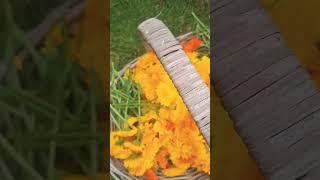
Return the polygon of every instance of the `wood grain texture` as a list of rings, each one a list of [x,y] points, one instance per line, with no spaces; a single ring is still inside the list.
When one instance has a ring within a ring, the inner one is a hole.
[[[316,87],[308,74],[291,51],[287,47],[282,37],[268,16],[261,7],[258,0],[213,0],[211,6],[217,3],[217,8],[211,10],[213,35],[211,39],[213,58],[212,66],[214,88],[221,97],[224,107],[229,113],[239,134],[246,145],[249,152],[256,161],[266,178],[272,180],[299,180],[320,179],[319,169],[320,165],[320,144],[318,140],[320,136],[320,92]]]

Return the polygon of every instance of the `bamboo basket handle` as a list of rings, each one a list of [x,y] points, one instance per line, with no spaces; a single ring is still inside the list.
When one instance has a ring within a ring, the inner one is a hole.
[[[210,91],[206,84],[202,80],[200,76],[193,65],[191,64],[189,59],[183,50],[179,42],[170,31],[163,22],[155,18],[151,18],[141,23],[138,28],[148,46],[153,50],[159,59],[178,91],[188,109],[196,123],[208,145],[210,146]]]

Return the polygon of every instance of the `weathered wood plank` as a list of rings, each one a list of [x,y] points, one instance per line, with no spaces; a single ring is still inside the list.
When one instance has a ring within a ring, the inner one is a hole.
[[[275,136],[269,139],[265,142],[256,147],[267,147],[265,146],[272,147],[269,149],[275,149],[279,157],[276,160],[279,163],[275,163],[275,159],[270,162],[270,157],[275,155],[272,153],[264,153],[264,156],[269,156],[269,162],[273,164],[272,168],[273,172],[276,167],[281,165],[283,166],[287,164],[295,158],[296,153],[287,153],[290,152],[297,151],[302,155],[306,150],[311,147],[306,147],[306,143],[311,140],[315,137],[319,138],[320,122],[319,120],[320,116],[319,106],[318,110],[304,117],[288,127]],[[319,144],[314,144],[314,146],[319,146]],[[275,164],[278,166],[273,165]]]
[[[217,92],[221,95],[225,108],[230,114],[235,124],[236,129],[247,146],[250,153],[256,160],[265,175],[266,179],[277,180],[299,180],[320,179],[319,167],[320,161],[320,144],[318,140],[320,136],[320,92],[314,85],[309,76],[292,53],[286,46],[270,19],[260,7],[257,0],[215,0],[216,3],[221,2],[222,4],[212,11],[212,28],[213,32],[212,45],[213,49],[212,54],[213,83]]]
[[[231,4],[233,0],[212,0],[210,6],[210,13],[213,13],[214,11],[218,11],[217,10],[226,6],[229,4]]]
[[[250,26],[251,26],[251,31],[257,31],[255,30],[265,31],[271,29],[271,33],[272,32],[276,30],[274,27],[266,26],[261,26],[264,24],[262,23],[267,24],[271,22],[271,18],[264,16],[264,11],[260,8],[256,8],[242,14],[233,16],[219,16],[215,17],[214,22],[215,28],[215,32],[217,35],[217,37],[215,37],[215,42],[220,42],[220,41],[234,33],[240,32],[245,30],[249,30],[243,27]],[[258,24],[254,23],[258,21],[261,23],[260,26],[255,26]]]
[[[296,102],[300,101],[306,97],[308,97],[308,93],[313,93],[316,91],[313,87],[308,80],[309,77],[301,67],[296,70],[283,78],[279,79],[277,82],[266,88],[246,101],[239,105],[234,108],[230,111],[231,115],[235,117],[236,125],[242,125],[255,123],[252,120],[256,121],[260,117],[267,116],[265,117],[270,117],[270,113],[271,113],[277,109],[280,109],[282,105],[285,107],[290,104],[292,106]],[[302,90],[304,92],[301,94],[296,94],[301,92]]]
[[[270,26],[271,21],[269,17],[266,17],[261,9],[255,9],[245,14],[227,17],[224,16],[220,17],[216,17],[214,20],[215,32],[214,36],[216,39],[214,40],[213,47],[214,51],[219,52],[214,54],[214,58],[216,59],[216,62],[218,62],[229,55],[234,53],[249,45],[276,33],[278,31],[272,26]]]
[[[239,52],[226,58],[222,61],[216,63],[214,67],[221,70],[214,72],[215,82],[220,93],[224,95],[244,81],[256,74],[267,68],[271,65],[290,55],[291,52],[286,48],[284,48],[283,44],[280,38],[279,34],[275,34],[251,45]]]
[[[266,96],[266,98],[262,99],[263,102],[257,102],[257,105],[250,109],[246,109],[245,116],[239,117],[231,113],[232,118],[234,119],[236,128],[237,128],[240,135],[244,141],[247,145],[249,149],[255,148],[258,145],[266,141],[285,129],[290,131],[289,127],[295,122],[299,121],[299,118],[303,119],[305,113],[300,111],[305,110],[303,105],[299,106],[296,108],[291,108],[291,107],[316,93],[308,81],[301,79],[290,85],[290,87],[282,90],[282,93],[278,93],[274,96]],[[306,113],[311,113],[313,112],[306,111]],[[313,107],[309,107],[311,111]],[[259,112],[255,112],[256,109]],[[278,127],[277,124],[281,124]]]
[[[275,148],[276,146],[270,143],[267,143],[251,149],[252,153],[256,158],[260,166],[263,170],[265,174],[267,174],[269,179],[286,180],[296,179],[307,173],[313,168],[320,163],[320,155],[318,152],[320,151],[320,147],[319,143],[316,143],[320,137],[319,133],[304,134],[304,138],[298,141],[293,145],[288,148],[282,147]],[[316,114],[315,112],[312,117],[307,119],[308,120],[314,119],[318,124],[311,123],[315,126],[319,126],[319,121],[320,115],[319,110]]]
[[[223,97],[225,101],[225,109],[230,110],[242,103],[262,90],[276,82],[278,80],[285,76],[296,69],[296,68],[300,66],[300,64],[296,61],[291,60],[296,58],[292,55],[287,57],[280,60],[280,61],[273,64],[269,67],[257,73],[246,81],[241,83],[240,85],[224,96]],[[239,77],[235,75],[231,77]]]
[[[297,180],[312,180],[316,179],[320,177],[320,165],[317,166],[309,171],[309,172],[301,176],[300,179]]]
[[[259,138],[265,141],[274,141],[280,136],[284,140],[283,134],[290,133],[292,132],[294,127],[301,123],[303,124],[308,116],[310,116],[314,113],[320,109],[320,95],[319,91],[312,91],[311,89],[311,93],[304,99],[292,106],[285,107],[286,113],[281,112],[281,110],[274,111],[267,120],[264,116],[264,118],[257,119],[256,124],[251,125],[254,127],[264,129],[258,136],[253,136],[251,142],[258,142]],[[300,129],[301,132],[305,133],[309,129]],[[286,142],[290,144],[290,141],[286,140]],[[282,145],[287,145],[284,141]],[[278,120],[281,119],[281,121]]]
[[[239,15],[247,12],[258,7],[260,7],[256,2],[258,1],[256,0],[234,0],[230,1],[224,0],[217,0],[217,2],[220,2],[220,6],[219,6],[210,13],[216,17],[221,16],[237,16]]]

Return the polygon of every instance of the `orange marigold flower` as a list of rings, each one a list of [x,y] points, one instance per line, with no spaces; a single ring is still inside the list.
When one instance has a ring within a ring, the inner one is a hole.
[[[165,125],[166,129],[167,129],[171,131],[174,131],[175,128],[175,124],[169,121],[166,121],[166,127]]]
[[[184,50],[184,51],[189,52],[197,50],[203,43],[200,39],[196,37],[192,37],[191,39],[183,44],[182,45],[182,46]]]
[[[168,167],[168,161],[167,156],[169,155],[167,150],[163,149],[158,153],[158,155],[156,157],[156,161],[160,168],[165,169]]]
[[[148,169],[150,170],[147,170],[145,174],[146,180],[158,180],[158,178],[154,171],[152,169]]]

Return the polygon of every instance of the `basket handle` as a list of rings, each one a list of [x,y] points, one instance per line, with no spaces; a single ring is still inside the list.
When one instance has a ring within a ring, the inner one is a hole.
[[[201,132],[207,143],[210,147],[210,90],[202,80],[195,67],[191,64],[189,59],[183,50],[179,42],[170,31],[163,22],[155,18],[151,18],[139,24],[138,28],[149,48],[153,50],[159,59],[178,91],[183,100]]]

